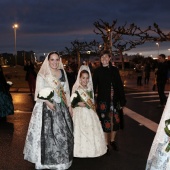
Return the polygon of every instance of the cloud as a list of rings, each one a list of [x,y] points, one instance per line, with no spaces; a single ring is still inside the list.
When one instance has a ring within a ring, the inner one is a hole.
[[[89,41],[94,39],[101,40],[101,37],[97,36],[93,31],[94,27],[93,23],[98,20],[101,19],[110,23],[114,20],[118,19],[118,24],[133,23],[138,24],[141,28],[145,28],[155,22],[168,33],[170,29],[169,20],[169,11],[170,1],[168,0],[161,1],[151,0],[142,0],[138,1],[134,0],[113,0],[65,0],[60,1],[52,0],[5,0],[1,0],[0,3],[1,8],[0,12],[1,20],[0,22],[1,52],[13,52],[14,44],[14,35],[12,26],[16,21],[19,25],[17,32],[17,50],[49,51],[57,48],[62,51],[67,46],[71,46],[70,42],[76,39],[84,41]]]

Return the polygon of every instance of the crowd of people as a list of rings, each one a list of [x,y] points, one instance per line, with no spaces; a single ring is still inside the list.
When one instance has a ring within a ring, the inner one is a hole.
[[[54,51],[49,53],[45,59],[38,73],[36,73],[34,64],[30,61],[25,62],[24,69],[26,72],[26,77],[30,90],[30,95],[34,94],[35,103],[29,124],[24,147],[24,159],[35,164],[35,169],[67,169],[72,165],[73,157],[86,158],[90,158],[99,157],[105,155],[109,156],[111,153],[111,148],[115,151],[119,151],[118,143],[116,140],[116,135],[120,129],[124,129],[124,119],[123,108],[126,104],[124,88],[118,68],[111,63],[111,56],[109,51],[105,50],[100,53],[100,59],[101,65],[94,70],[84,62],[77,72],[72,67],[68,66],[64,68],[61,57],[58,53]],[[160,105],[161,107],[166,105],[155,137],[151,149],[146,166],[146,170],[166,170],[170,169],[169,156],[167,151],[165,151],[165,146],[169,140],[169,138],[164,131],[165,121],[169,119],[167,127],[170,124],[169,107],[170,98],[167,99],[164,91],[168,73],[168,66],[165,60],[166,56],[161,53],[158,58],[159,63],[155,73],[158,92],[160,99]],[[10,87],[6,81],[2,68],[0,66],[0,93],[2,97],[0,99],[0,119],[9,115],[14,114],[14,109],[11,96],[9,90]],[[145,74],[145,84],[149,83],[151,69],[149,63],[146,63],[144,68]],[[142,66],[138,65],[135,71],[138,73],[137,84],[141,86],[141,74],[139,74]]]

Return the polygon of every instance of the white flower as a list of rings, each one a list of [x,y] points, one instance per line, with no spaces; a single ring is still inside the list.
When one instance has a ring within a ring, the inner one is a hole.
[[[7,81],[7,84],[11,86],[13,83],[11,81]]]
[[[40,90],[37,97],[40,99],[49,100],[54,96],[54,90],[52,88],[48,87],[46,88],[44,88]]]
[[[167,126],[170,131],[170,124]]]
[[[72,103],[73,99],[77,97],[77,95],[78,94],[74,93],[71,95],[70,101],[71,100]]]

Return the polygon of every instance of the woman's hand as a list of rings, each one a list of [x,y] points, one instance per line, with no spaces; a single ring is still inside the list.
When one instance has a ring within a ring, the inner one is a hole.
[[[45,102],[50,109],[54,111],[55,111],[55,105],[52,103],[48,101],[45,101]]]
[[[78,102],[78,105],[81,107],[85,107],[87,105],[83,102]]]

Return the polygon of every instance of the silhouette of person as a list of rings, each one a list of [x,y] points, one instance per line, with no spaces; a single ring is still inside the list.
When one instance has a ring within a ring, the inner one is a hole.
[[[12,97],[9,91],[10,87],[10,86],[6,81],[6,79],[3,73],[2,67],[0,65],[0,119],[4,121],[6,121],[6,116],[14,114],[14,108],[12,100]]]
[[[35,70],[35,64],[30,60],[26,60],[24,65],[24,69],[26,72],[25,80],[29,82],[28,83],[30,91],[30,95],[32,95],[35,91],[36,82],[36,78],[37,74]]]
[[[155,71],[156,76],[156,80],[157,84],[158,92],[160,100],[160,105],[159,103],[158,107],[164,107],[165,103],[166,105],[167,98],[164,91],[165,90],[165,86],[167,81],[168,69],[168,65],[166,61],[166,56],[164,54],[160,54],[158,57],[158,65],[156,73]]]
[[[150,77],[151,67],[149,62],[147,62],[146,64],[145,62],[144,69],[145,76],[144,79],[144,83],[147,84],[149,83]]]

